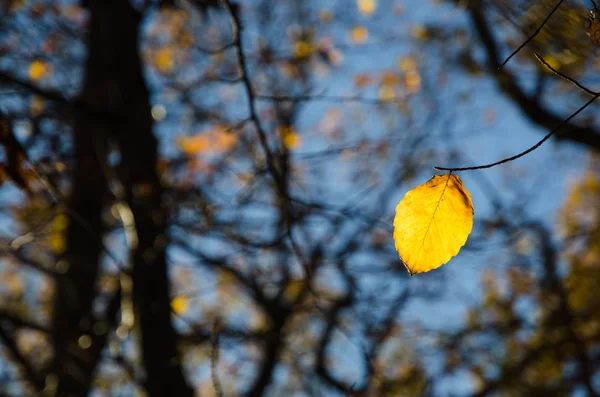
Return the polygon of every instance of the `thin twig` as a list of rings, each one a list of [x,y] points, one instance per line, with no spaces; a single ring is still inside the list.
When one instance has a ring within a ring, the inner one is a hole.
[[[461,171],[469,171],[489,168],[515,160],[533,151],[539,147],[561,128],[595,101],[600,95],[600,93],[593,95],[592,98],[566,119],[562,121],[559,125],[552,130],[537,143],[528,149],[514,156],[489,164],[478,166],[456,168],[440,167],[436,166],[434,169],[442,171],[450,171],[454,172]]]
[[[224,397],[222,386],[220,380],[218,376],[217,369],[219,357],[219,341],[220,325],[221,321],[217,317],[213,324],[211,335],[211,356],[210,360],[211,374],[211,380],[213,385],[214,393],[216,397]]]
[[[195,47],[197,50],[206,54],[213,55],[221,54],[222,53],[228,49],[236,45],[232,42],[215,49],[205,48],[198,45]]]
[[[359,96],[327,95],[325,94],[313,94],[292,96],[284,95],[270,95],[256,94],[255,96],[257,100],[274,101],[301,102],[320,101],[347,102],[355,102],[373,105],[387,105],[402,102],[405,100],[399,99],[390,101],[374,98],[370,98]]]
[[[560,6],[564,0],[560,0],[557,4],[531,36],[528,37],[517,49],[511,53],[499,67],[498,69],[502,69],[506,65],[510,59],[523,49],[526,45],[534,39],[555,12]]]
[[[565,80],[570,82],[576,86],[583,91],[593,96],[598,94],[598,93],[587,88],[578,82],[574,79],[565,75],[558,71],[554,68],[538,54],[534,53],[535,56],[541,63],[555,74]]]
[[[267,165],[277,184],[279,185],[279,173],[275,163],[274,157],[269,147],[266,133],[259,118],[255,98],[255,94],[249,77],[245,54],[243,50],[241,35],[241,23],[238,14],[233,8],[229,0],[221,0],[221,3],[229,15],[232,29],[233,42],[236,52],[240,76],[246,91],[246,95],[250,112],[250,119],[255,126],[258,134],[260,143],[265,153]]]
[[[590,0],[596,13],[600,14],[600,10],[599,10],[597,5],[596,4],[594,0]]]
[[[83,113],[87,116],[104,121],[109,120],[115,120],[119,115],[115,112],[109,109],[103,109],[97,108],[92,105],[77,99],[70,99],[66,97],[61,93],[57,91],[44,89],[28,82],[17,78],[7,73],[0,71],[0,82],[4,83],[13,84],[30,92],[52,101],[60,105]]]
[[[220,0],[225,10],[229,15],[232,29],[232,45],[236,48],[237,61],[241,80],[245,88],[248,105],[250,114],[249,119],[254,125],[264,152],[268,170],[271,174],[279,194],[289,203],[290,199],[287,189],[284,172],[280,171],[283,167],[278,167],[276,163],[275,158],[269,147],[267,135],[259,116],[256,102],[257,96],[253,88],[251,80],[248,71],[247,61],[242,42],[242,24],[238,14],[238,10],[234,8],[229,0]],[[299,261],[304,264],[308,275],[308,266],[301,255],[298,247],[294,241],[291,231],[291,225],[288,221],[287,226],[287,234],[290,240],[292,246],[292,250],[297,256]],[[292,215],[288,206],[286,204],[285,209],[287,213],[286,219],[291,219]]]

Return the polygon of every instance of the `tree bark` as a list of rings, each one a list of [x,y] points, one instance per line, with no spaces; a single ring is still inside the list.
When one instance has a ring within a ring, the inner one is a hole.
[[[57,396],[83,396],[89,393],[94,371],[106,340],[106,332],[99,338],[90,334],[95,322],[91,315],[102,245],[102,226],[101,217],[106,185],[103,169],[106,154],[104,141],[109,137],[120,145],[122,178],[127,203],[132,211],[137,233],[137,246],[131,250],[134,307],[141,340],[141,351],[147,378],[146,386],[149,396],[193,396],[193,391],[184,378],[176,346],[176,334],[171,323],[169,284],[166,259],[166,214],[162,205],[163,188],[156,170],[158,145],[153,133],[148,90],[143,75],[143,66],[139,52],[139,34],[142,15],[126,0],[86,0],[83,5],[90,10],[90,18],[86,74],[80,101],[94,109],[115,113],[115,117],[104,120],[87,117],[82,113],[77,116],[74,134],[75,161],[73,175],[73,189],[69,207],[75,215],[70,224],[68,232],[67,270],[58,283],[54,314],[55,378],[58,382],[56,392]],[[108,312],[110,326],[119,305],[112,305]],[[92,336],[92,347],[80,341],[82,336]]]
[[[149,396],[193,396],[193,390],[186,382],[176,346],[177,336],[172,324],[170,301],[170,287],[166,257],[167,233],[166,226],[167,214],[162,202],[164,190],[157,172],[158,142],[152,131],[153,124],[148,91],[143,74],[143,67],[139,51],[139,32],[142,15],[125,0],[97,0],[98,7],[106,11],[106,19],[104,23],[112,28],[112,44],[114,61],[116,65],[116,81],[120,98],[120,123],[115,137],[120,146],[122,178],[127,202],[133,214],[137,237],[137,246],[132,248],[131,256],[133,287],[133,296],[136,324],[140,332],[142,358],[147,377],[146,385]]]
[[[86,113],[77,111],[75,118],[73,143],[74,161],[72,171],[72,189],[68,204],[70,221],[67,232],[67,248],[64,256],[57,266],[57,272],[62,274],[57,277],[53,314],[52,337],[54,352],[51,380],[47,386],[59,396],[86,396],[91,388],[92,377],[106,338],[106,332],[100,336],[92,332],[95,320],[92,316],[92,306],[96,293],[97,279],[102,248],[103,229],[101,216],[107,187],[102,165],[105,159],[105,140],[112,132],[113,127],[107,119],[102,122]],[[88,53],[82,90],[78,100],[93,108],[107,109],[114,95],[110,89],[111,71],[106,68],[103,60],[107,53],[106,27],[102,26],[97,15],[92,12],[88,40]],[[90,347],[87,343],[86,337],[95,337]]]

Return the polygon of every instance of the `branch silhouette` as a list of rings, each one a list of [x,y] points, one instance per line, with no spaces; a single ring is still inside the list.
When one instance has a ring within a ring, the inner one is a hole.
[[[499,67],[501,70],[510,60],[513,57],[518,53],[529,43],[534,39],[551,17],[558,9],[564,0],[560,0],[553,9],[547,16],[537,29],[536,29],[534,33],[527,38],[520,46],[509,55]]]
[[[570,82],[580,89],[581,90],[591,95],[597,95],[598,93],[587,88],[578,82],[574,79],[563,74],[554,68],[538,54],[534,53],[535,57],[546,67],[555,74],[565,80]]]
[[[600,93],[597,93],[576,111],[558,125],[539,141],[537,143],[526,150],[518,154],[493,163],[478,166],[454,168],[434,166],[434,169],[442,171],[450,171],[452,172],[476,170],[490,168],[518,159],[535,150],[551,137],[565,125],[600,97]]]

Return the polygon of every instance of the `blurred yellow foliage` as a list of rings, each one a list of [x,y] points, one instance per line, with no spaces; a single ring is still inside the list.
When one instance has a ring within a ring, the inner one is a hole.
[[[357,0],[357,6],[358,10],[362,15],[367,16],[367,17],[372,15],[376,10],[377,6],[377,1],[375,0]]]
[[[421,78],[419,74],[416,69],[411,69],[406,72],[405,77],[405,81],[406,87],[408,92],[414,94],[419,92],[421,88]]]
[[[424,40],[428,37],[428,33],[426,28],[424,26],[420,25],[416,25],[411,29],[410,34],[413,38],[420,40]]]
[[[302,40],[301,41],[297,41],[294,45],[293,49],[294,57],[298,59],[303,59],[309,57],[314,51],[314,46],[310,43],[306,41]]]
[[[178,315],[180,315],[184,314],[188,311],[189,307],[189,301],[187,297],[183,295],[178,295],[180,296],[177,296],[171,300],[171,308],[174,313]]]
[[[301,279],[297,279],[299,280],[294,280],[287,284],[285,288],[283,296],[288,302],[292,302],[296,300],[301,292],[305,285],[305,281]]]
[[[406,73],[407,72],[411,70],[415,70],[417,66],[416,60],[411,56],[402,56],[398,58],[398,67],[401,71]]]
[[[55,232],[50,235],[48,239],[48,242],[51,249],[55,254],[61,254],[66,250],[67,246],[67,241],[63,233],[57,232]]]
[[[46,74],[48,70],[48,66],[46,62],[39,60],[34,60],[34,61],[30,63],[28,70],[28,75],[30,79],[35,81],[45,77]]]
[[[168,47],[164,47],[157,50],[154,56],[155,65],[160,72],[164,74],[167,74],[172,72],[174,68],[175,63],[174,62],[174,57],[173,50]]]
[[[291,150],[298,148],[301,144],[301,139],[298,133],[295,131],[293,127],[284,127],[279,130],[283,145],[288,149]]]
[[[369,33],[366,27],[362,26],[356,26],[351,29],[350,33],[351,39],[355,44],[362,44],[366,42],[368,38],[369,34]]]
[[[379,99],[382,101],[389,102],[393,101],[396,97],[396,94],[395,89],[393,86],[386,84],[387,85],[382,85],[379,90]]]
[[[586,30],[588,34],[591,38],[594,43],[598,46],[600,46],[600,22],[597,17],[594,11],[590,11],[590,13],[588,21],[587,30]]]

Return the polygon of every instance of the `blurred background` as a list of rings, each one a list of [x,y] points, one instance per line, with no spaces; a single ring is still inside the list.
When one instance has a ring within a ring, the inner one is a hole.
[[[474,200],[474,230],[459,255],[437,270],[409,278],[392,240],[394,208],[407,191],[431,178],[434,166],[459,167],[491,163],[529,148],[591,98],[536,60],[536,52],[553,68],[591,90],[600,90],[598,49],[586,32],[592,2],[580,0],[134,0],[5,0],[0,3],[0,259],[0,395],[21,396],[592,396],[600,394],[600,177],[600,125],[595,104],[577,116],[543,146],[519,160],[490,169],[459,173]],[[497,67],[561,4],[536,37],[501,70]]]

